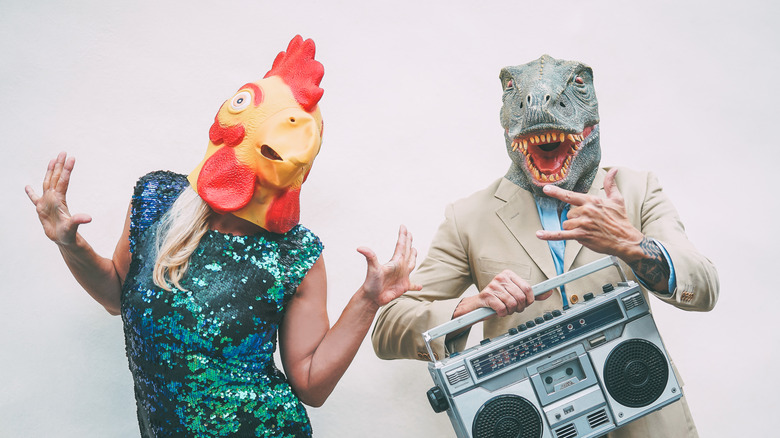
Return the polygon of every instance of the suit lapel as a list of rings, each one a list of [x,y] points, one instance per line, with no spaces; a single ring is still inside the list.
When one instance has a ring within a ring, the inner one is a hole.
[[[506,179],[502,179],[496,192],[495,196],[506,203],[496,211],[498,216],[532,259],[538,267],[549,279],[556,275],[554,263],[547,242],[539,239],[535,236],[536,231],[542,229],[535,202],[531,193],[523,189]]]
[[[571,268],[577,256],[582,249],[582,245],[575,240],[566,240],[566,247],[564,253],[564,272],[568,272]],[[604,177],[606,173],[603,169],[599,169],[589,190],[587,195],[602,197],[606,197],[603,188]]]

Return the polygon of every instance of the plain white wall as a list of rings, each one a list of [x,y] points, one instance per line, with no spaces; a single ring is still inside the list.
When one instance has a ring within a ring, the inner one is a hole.
[[[655,302],[656,319],[686,382],[685,389],[702,437],[769,436],[776,430],[766,412],[777,403],[780,336],[773,324],[777,310],[774,253],[778,212],[776,120],[779,106],[778,3],[770,1],[555,1],[333,1],[329,2],[199,1],[0,0],[0,133],[3,139],[0,315],[0,437],[132,437],[138,435],[131,377],[127,368],[120,318],[109,316],[81,290],[66,269],[55,246],[45,238],[23,187],[32,183],[38,190],[48,160],[64,149],[78,158],[69,196],[71,211],[91,213],[95,219],[81,231],[98,251],[109,256],[118,238],[135,179],[149,171],[163,168],[188,173],[205,153],[208,129],[218,108],[241,84],[261,78],[295,33],[315,40],[325,72],[321,105],[326,125],[324,147],[303,190],[302,221],[325,240],[330,290],[329,313],[333,322],[364,276],[364,262],[354,248],[367,244],[387,259],[399,224],[410,226],[423,257],[447,203],[481,188],[503,174],[508,164],[498,119],[500,100],[499,70],[502,66],[524,63],[546,53],[558,58],[582,60],[593,67],[601,114],[603,163],[654,170],[677,206],[693,242],[719,266],[721,301],[712,313],[687,313]],[[325,407],[309,410],[317,437],[446,437],[452,434],[446,414],[434,414],[424,396],[431,382],[424,362],[378,360],[367,341]]]

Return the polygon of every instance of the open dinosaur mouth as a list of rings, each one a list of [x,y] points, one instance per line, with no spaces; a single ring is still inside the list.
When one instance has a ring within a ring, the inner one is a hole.
[[[583,140],[591,133],[594,127],[590,126],[580,133],[568,133],[558,130],[551,130],[520,136],[514,139],[512,143],[512,151],[519,151],[523,154],[527,168],[537,184],[542,184],[559,182],[567,177],[573,160],[581,149]]]

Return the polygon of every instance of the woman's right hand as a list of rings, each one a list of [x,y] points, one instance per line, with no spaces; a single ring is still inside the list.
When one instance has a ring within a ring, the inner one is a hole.
[[[42,195],[38,196],[33,188],[29,185],[25,187],[26,193],[35,206],[46,236],[59,245],[66,246],[75,243],[78,227],[80,225],[91,222],[92,218],[86,214],[71,215],[67,206],[66,197],[70,177],[75,161],[74,157],[67,157],[66,152],[61,152],[56,159],[50,160],[42,185]]]

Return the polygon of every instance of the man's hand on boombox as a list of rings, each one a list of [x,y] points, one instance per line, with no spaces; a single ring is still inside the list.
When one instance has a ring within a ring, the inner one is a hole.
[[[521,312],[536,300],[544,300],[551,296],[552,291],[543,294],[538,297],[534,297],[532,286],[525,280],[511,270],[505,270],[500,273],[478,294],[464,298],[458,305],[453,313],[453,318],[461,316],[479,308],[488,307],[494,310],[499,317]]]

